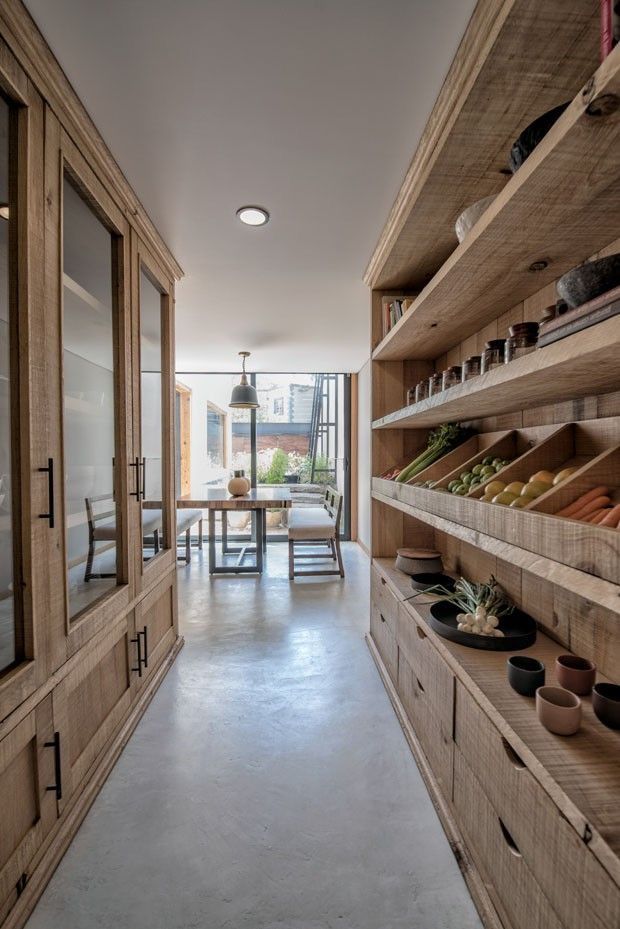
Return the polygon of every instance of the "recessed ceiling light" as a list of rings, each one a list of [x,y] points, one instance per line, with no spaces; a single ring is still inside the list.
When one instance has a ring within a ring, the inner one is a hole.
[[[236,214],[242,223],[252,226],[260,226],[266,224],[269,220],[270,217],[268,211],[261,207],[255,206],[245,206],[239,209],[238,209]]]

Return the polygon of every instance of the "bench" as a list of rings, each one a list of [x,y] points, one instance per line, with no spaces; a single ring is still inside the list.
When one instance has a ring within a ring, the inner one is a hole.
[[[97,542],[117,542],[116,510],[113,495],[107,493],[85,498],[89,537],[88,552],[84,579],[86,583],[92,579],[116,577],[116,573],[98,573],[93,571],[93,566]],[[153,545],[155,554],[159,552],[160,544],[160,535],[163,524],[162,509],[144,509],[143,514],[143,524],[142,529],[143,539],[153,537]]]
[[[293,508],[289,511],[288,526],[289,566],[289,578],[292,579],[297,576],[313,576],[336,575],[345,576],[340,546],[339,534],[343,500],[342,493],[327,487],[322,506],[313,507]],[[295,559],[319,559],[324,560],[328,558],[338,563],[338,569],[296,570]],[[330,553],[298,551],[295,547],[304,549],[308,547],[313,548],[323,543],[329,547]]]
[[[203,547],[203,511],[200,509],[186,509],[181,507],[177,509],[177,539],[181,534],[185,533],[185,552],[184,556],[177,557],[177,560],[183,561],[187,564],[191,561],[191,530],[192,526],[198,523],[198,547],[201,551]]]

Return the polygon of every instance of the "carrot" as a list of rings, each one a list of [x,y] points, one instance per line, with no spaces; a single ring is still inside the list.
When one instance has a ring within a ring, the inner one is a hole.
[[[570,505],[557,512],[555,515],[559,516],[572,517],[582,509],[587,504],[598,497],[608,494],[608,488],[604,486],[599,486],[584,494]]]
[[[611,501],[609,497],[605,496],[599,496],[585,505],[576,513],[571,515],[569,518],[578,520],[582,520],[598,510],[608,505]]]
[[[599,508],[593,513],[585,517],[584,521],[590,523],[596,523],[597,519],[602,519],[610,510],[607,508]]]
[[[596,524],[600,523],[610,512],[610,508],[604,508],[599,511],[594,515],[587,518],[587,521],[591,523]]]
[[[602,521],[599,525],[613,528],[619,527],[620,519],[620,504],[616,504],[613,508],[608,514]]]

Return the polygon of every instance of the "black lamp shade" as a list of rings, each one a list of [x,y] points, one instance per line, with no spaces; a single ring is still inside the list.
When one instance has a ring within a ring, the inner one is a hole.
[[[241,382],[233,388],[229,405],[232,408],[241,408],[258,409],[260,405],[258,399],[257,390],[247,381],[247,377],[244,373],[241,378]]]

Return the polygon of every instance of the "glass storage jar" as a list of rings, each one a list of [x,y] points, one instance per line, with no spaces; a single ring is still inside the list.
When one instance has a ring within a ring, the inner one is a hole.
[[[415,389],[415,401],[418,402],[425,399],[429,396],[429,385],[427,380],[423,380],[418,383]]]
[[[494,339],[488,341],[485,346],[482,356],[481,373],[485,373],[505,363],[505,339]]]
[[[510,335],[506,341],[505,358],[506,363],[535,351],[537,344],[539,328],[539,324],[535,322],[524,322],[510,327],[509,331]]]
[[[481,355],[472,355],[463,362],[462,371],[462,381],[463,383],[471,379],[480,375],[481,371]]]
[[[461,383],[462,376],[461,371],[462,371],[461,366],[455,366],[451,366],[444,370],[442,376],[442,389],[445,390],[453,386],[455,386]]]
[[[441,392],[442,388],[442,377],[443,377],[441,372],[438,372],[430,376],[428,383],[428,396],[431,397],[436,394]]]

